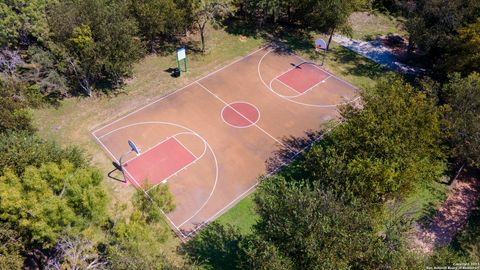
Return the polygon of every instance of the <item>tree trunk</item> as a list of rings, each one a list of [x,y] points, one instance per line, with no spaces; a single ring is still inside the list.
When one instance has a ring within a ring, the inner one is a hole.
[[[335,30],[335,28],[331,28],[333,29],[331,30],[327,45],[326,50],[327,52],[329,49],[329,47]]]
[[[407,52],[408,54],[412,54],[414,49],[414,45],[415,46],[413,41],[412,40],[411,36],[410,35],[408,39]]]
[[[202,46],[201,50],[204,54],[205,50],[205,35],[204,37],[205,24],[201,27],[200,28],[201,42],[201,46]]]

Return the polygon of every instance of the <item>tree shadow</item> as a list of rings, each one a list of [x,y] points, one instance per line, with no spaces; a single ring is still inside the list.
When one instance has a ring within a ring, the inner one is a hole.
[[[236,17],[226,20],[224,23],[224,28],[226,32],[235,35],[239,35],[256,38],[261,38],[265,40],[267,46],[277,49],[276,53],[287,53],[292,54],[293,52],[307,54],[314,59],[318,57],[314,50],[313,36],[311,35],[309,31],[296,25],[283,22],[272,23],[266,22],[260,27],[259,25],[249,20]]]
[[[309,130],[304,133],[304,136],[298,137],[292,136],[288,136],[281,139],[282,146],[273,152],[272,156],[267,159],[266,162],[267,174],[270,175],[278,173],[285,175],[296,175],[300,177],[299,179],[305,178],[307,175],[305,171],[297,168],[293,163],[302,160],[304,154],[316,143],[320,142],[325,136],[327,132],[327,129],[323,129],[318,131]]]
[[[347,68],[344,73],[353,75],[358,76],[362,76],[374,79],[386,74],[389,70],[383,66],[379,64],[369,60],[357,53],[342,46],[337,46],[339,47],[334,48],[329,51],[330,57],[335,61],[345,65]]]

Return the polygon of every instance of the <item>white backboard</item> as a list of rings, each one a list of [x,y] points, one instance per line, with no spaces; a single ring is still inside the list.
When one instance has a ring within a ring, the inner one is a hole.
[[[323,39],[319,38],[318,37],[315,41],[315,47],[318,48],[325,50],[326,50],[327,46],[325,41]]]

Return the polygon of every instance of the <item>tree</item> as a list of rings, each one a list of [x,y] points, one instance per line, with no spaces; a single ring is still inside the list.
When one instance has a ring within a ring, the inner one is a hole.
[[[360,197],[373,201],[381,201],[396,194],[407,194],[417,183],[425,181],[435,181],[445,169],[445,156],[442,144],[442,131],[444,108],[436,106],[436,100],[430,97],[424,92],[419,92],[398,76],[390,76],[380,80],[374,88],[362,92],[362,108],[347,105],[340,110],[344,123],[333,130],[329,137],[330,143],[319,144],[308,154],[305,162],[306,170],[314,173],[315,179],[319,181],[320,185],[335,190],[340,194],[352,198]]]
[[[106,197],[105,191],[100,185],[102,177],[98,171],[90,168],[75,168],[72,163],[65,161],[60,164],[52,163],[47,163],[37,168],[29,165],[21,175],[16,174],[8,168],[0,178],[0,220],[14,226],[24,241],[30,247],[42,247],[47,248],[52,246],[61,232],[68,228],[73,232],[78,232],[87,227],[92,223],[101,224],[105,221]]]
[[[163,251],[163,244],[168,237],[169,229],[164,225],[158,222],[147,222],[145,215],[138,209],[134,209],[132,213],[126,217],[119,217],[114,223],[111,231],[110,240],[107,249],[107,258],[110,264],[113,269],[137,270],[148,269],[164,269],[171,265]]]
[[[445,55],[449,51],[457,53],[455,47],[458,33],[458,29],[476,21],[480,10],[480,2],[473,0],[454,0],[450,1],[436,0],[422,0],[418,1],[406,1],[405,9],[408,19],[406,23],[406,29],[409,33],[410,47],[417,46],[428,53],[434,66],[445,67],[443,63]]]
[[[81,168],[88,167],[88,163],[82,151],[76,147],[72,147],[62,148],[55,142],[42,139],[36,135],[25,132],[9,132],[4,134],[0,134],[0,168],[8,168],[13,171],[18,175],[22,174],[28,166],[40,167],[41,165],[49,162],[60,163],[64,160],[67,160],[77,168]],[[4,174],[2,169],[0,175]]]
[[[447,98],[447,102],[451,108],[447,115],[449,123],[449,139],[453,148],[454,156],[458,157],[460,163],[467,163],[468,165],[480,168],[480,74],[476,73],[472,73],[468,77],[462,78],[459,73],[451,76],[449,81],[444,87],[444,91]]]
[[[381,215],[381,206],[360,200],[355,203],[348,202],[323,189],[300,182],[286,180],[282,177],[270,177],[262,181],[255,195],[256,208],[260,218],[254,228],[259,237],[270,243],[284,256],[291,260],[293,264],[293,269],[377,269],[381,268],[392,269],[410,269],[416,258],[410,255],[402,239],[406,234],[405,226],[397,220],[393,220],[386,226],[388,220]],[[396,233],[402,237],[395,237]]]
[[[445,72],[462,72],[465,76],[474,71],[480,71],[480,39],[478,38],[480,34],[480,18],[477,22],[469,24],[464,27],[462,27],[457,30],[458,34],[451,47],[446,53],[445,60],[439,63],[437,68]]]
[[[76,0],[60,1],[53,8],[49,20],[56,44],[51,49],[64,61],[70,76],[83,90],[87,94],[91,94],[92,84],[109,83],[114,87],[120,85],[125,77],[130,75],[132,65],[142,54],[142,47],[136,35],[138,30],[135,20],[131,18],[126,1],[89,0],[85,1]]]
[[[161,210],[165,213],[168,213],[175,210],[175,204],[173,196],[170,192],[168,185],[159,185],[151,189],[151,185],[147,183],[143,189],[138,189],[134,196],[133,201],[134,206],[140,211],[145,219],[147,223],[158,223],[163,217]],[[149,190],[148,196],[142,191],[144,190]]]
[[[0,269],[20,269],[23,265],[23,258],[21,254],[24,250],[24,246],[17,232],[8,227],[6,224],[1,224],[0,227]]]
[[[31,121],[32,116],[28,107],[28,103],[24,95],[25,87],[21,84],[17,85],[12,81],[0,77],[0,133],[3,133],[7,131],[26,131],[32,133],[34,130]]]
[[[21,43],[24,45],[28,45],[34,42],[38,42],[43,43],[48,41],[50,34],[46,15],[46,11],[54,1],[50,0],[18,0],[14,1],[9,0],[0,2],[0,24],[2,27],[0,30],[0,46],[17,46]]]
[[[291,263],[288,259],[282,257],[277,248],[268,242],[254,235],[243,236],[237,228],[229,225],[225,226],[215,222],[207,227],[191,240],[182,246],[182,250],[194,261],[203,265],[207,265],[214,269],[257,269],[262,270],[275,269],[282,270],[293,269]]]
[[[207,24],[210,23],[215,26],[218,26],[220,22],[226,15],[230,13],[230,8],[228,4],[220,0],[195,0],[194,4],[193,17],[194,26],[199,30],[201,38],[201,51],[205,53],[205,32]]]
[[[132,6],[133,12],[139,25],[140,31],[144,37],[148,40],[150,51],[153,52],[158,39],[162,37],[170,37],[177,31],[182,24],[183,17],[176,5],[172,0],[144,0],[140,1],[133,1]]]
[[[304,1],[305,5],[304,10],[307,11],[304,15],[304,24],[310,28],[317,30],[325,31],[329,33],[329,38],[327,44],[327,51],[329,47],[335,30],[339,30],[342,32],[347,33],[352,32],[348,23],[348,19],[353,11],[354,11],[360,6],[365,4],[365,0],[357,0],[353,1],[349,0],[329,0],[327,1]]]
[[[53,248],[53,255],[49,257],[47,264],[46,269],[58,270],[65,269],[89,269],[93,270],[108,269],[106,260],[100,255],[96,247],[92,242],[81,237],[72,237],[64,236],[57,242]]]

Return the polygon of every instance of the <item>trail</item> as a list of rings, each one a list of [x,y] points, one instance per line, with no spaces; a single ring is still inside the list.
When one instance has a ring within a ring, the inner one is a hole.
[[[333,40],[340,45],[366,57],[373,61],[386,67],[393,70],[406,74],[422,74],[426,72],[425,69],[413,67],[402,63],[398,56],[392,53],[389,48],[381,44],[378,40],[368,41],[357,40],[340,35],[334,35]]]
[[[429,224],[423,225],[417,225],[413,241],[414,248],[425,253],[431,253],[437,247],[446,246],[452,241],[454,237],[464,226],[467,222],[469,216],[476,206],[480,195],[480,181],[473,176],[466,174],[461,174],[452,187],[449,195],[447,199],[438,210]]]

